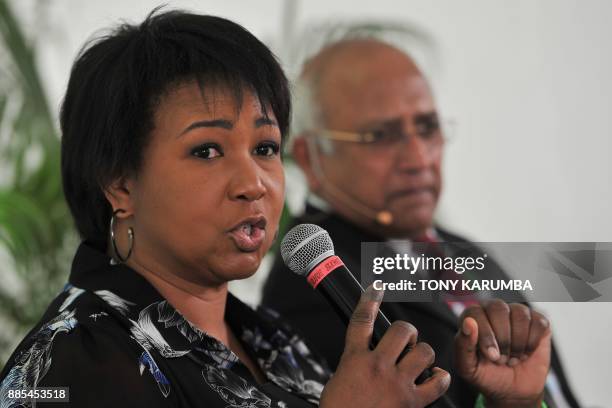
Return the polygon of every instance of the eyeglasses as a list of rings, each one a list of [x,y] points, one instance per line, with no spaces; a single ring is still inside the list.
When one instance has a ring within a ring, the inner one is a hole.
[[[398,143],[414,134],[431,150],[439,149],[448,138],[447,135],[452,132],[454,125],[454,121],[448,120],[441,122],[438,118],[436,114],[425,114],[423,115],[417,115],[414,119],[414,131],[408,134],[404,131],[400,120],[391,121],[376,129],[362,132],[357,132],[326,129],[319,130],[318,134],[330,140],[363,144],[369,145],[373,147],[389,147],[396,146]]]

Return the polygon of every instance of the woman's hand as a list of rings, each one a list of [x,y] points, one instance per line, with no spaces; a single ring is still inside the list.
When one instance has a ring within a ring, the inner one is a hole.
[[[522,304],[507,304],[500,300],[493,300],[482,305],[469,307],[463,314],[460,320],[460,328],[455,340],[455,366],[459,375],[479,389],[485,397],[487,407],[540,407],[550,363],[551,343],[551,332],[548,321],[544,316]]]
[[[409,323],[402,321],[395,321],[374,350],[369,349],[374,322],[383,294],[370,287],[362,296],[353,314],[347,330],[345,348],[336,372],[324,388],[319,405],[324,408],[346,407],[367,408],[402,407],[411,408],[424,407],[437,399],[446,391],[450,384],[450,375],[442,369],[433,368],[433,376],[417,386],[415,381],[422,371],[434,363],[435,353],[427,343],[417,343],[417,330]],[[408,344],[413,349],[397,361],[401,353]]]

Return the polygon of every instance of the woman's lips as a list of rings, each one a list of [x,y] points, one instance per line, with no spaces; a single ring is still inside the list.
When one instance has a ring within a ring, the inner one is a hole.
[[[249,222],[245,222],[232,229],[229,233],[236,246],[240,251],[247,252],[252,252],[257,250],[262,244],[265,238],[265,226],[263,227],[259,224],[252,224]]]

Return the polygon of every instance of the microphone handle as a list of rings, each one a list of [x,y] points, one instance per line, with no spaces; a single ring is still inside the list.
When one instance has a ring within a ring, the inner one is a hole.
[[[316,288],[326,299],[339,316],[347,327],[351,317],[357,305],[361,295],[364,291],[360,284],[346,267],[340,266],[318,284]],[[374,324],[370,348],[373,349],[378,343],[391,325],[391,322],[379,308]],[[432,375],[431,370],[427,367],[414,382],[420,384]],[[398,358],[398,362],[411,348],[407,345]]]

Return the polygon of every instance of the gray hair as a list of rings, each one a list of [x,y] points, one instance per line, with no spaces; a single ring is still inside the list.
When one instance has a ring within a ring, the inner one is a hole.
[[[337,22],[312,24],[305,27],[297,42],[300,46],[293,49],[302,51],[301,55],[295,54],[291,56],[295,66],[298,60],[301,72],[309,60],[315,57],[323,50],[337,43],[350,40],[361,39],[369,39],[376,40],[394,47],[405,53],[421,67],[425,67],[427,71],[434,69],[438,64],[437,44],[427,32],[413,23],[385,21],[363,21],[355,23]],[[333,144],[329,139],[317,136],[316,132],[325,127],[318,97],[320,75],[312,75],[306,76],[299,74],[294,78],[292,95],[293,101],[293,113],[290,134],[287,151],[291,153],[294,138],[305,136],[311,148],[318,146],[323,154],[333,154]]]
[[[293,103],[293,112],[289,142],[289,149],[291,149],[293,140],[298,136],[306,136],[307,143],[315,143],[321,150],[325,154],[333,154],[333,144],[329,139],[321,137],[317,137],[317,132],[321,130],[324,126],[320,104],[318,103],[316,92],[318,89],[317,78],[301,77],[294,82],[294,87],[292,95]]]

